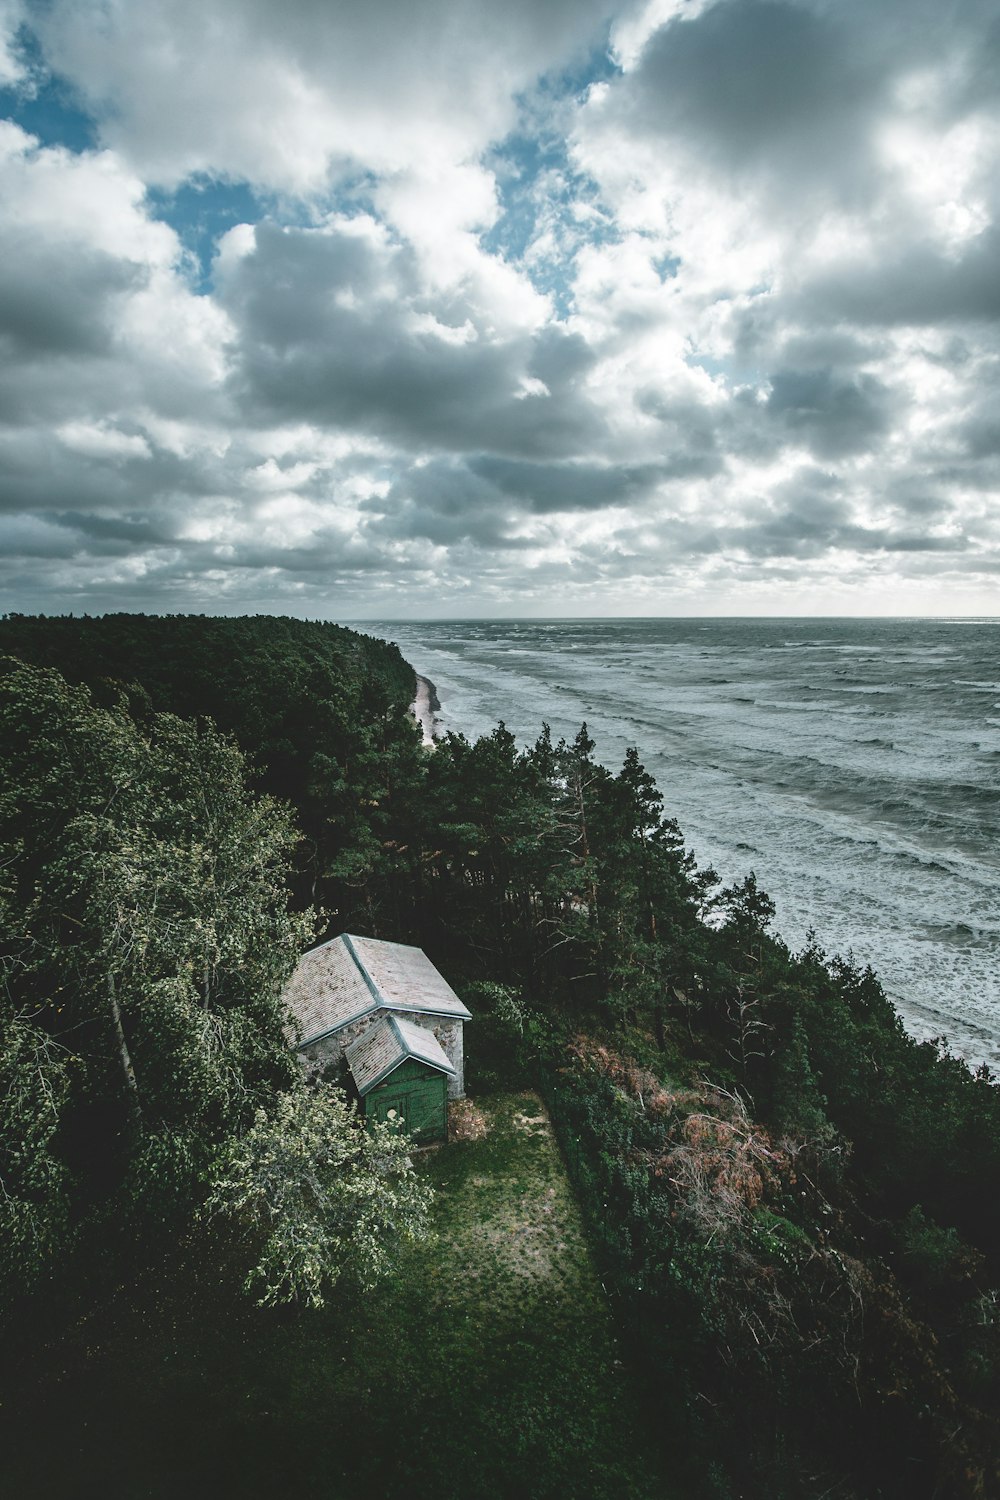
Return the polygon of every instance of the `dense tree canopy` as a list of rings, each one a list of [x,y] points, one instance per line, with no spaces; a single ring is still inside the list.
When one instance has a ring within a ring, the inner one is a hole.
[[[0,622],[0,644],[40,664],[8,662],[0,676],[2,1001],[0,1064],[8,1105],[0,1130],[4,1272],[10,1284],[51,1272],[55,1250],[112,1204],[141,1219],[231,1226],[256,1297],[320,1302],[346,1273],[365,1281],[381,1271],[392,1239],[420,1229],[425,1208],[398,1135],[361,1135],[336,1089],[305,1090],[290,1057],[277,995],[306,933],[353,929],[420,944],[469,994],[477,1018],[470,1072],[503,1052],[544,1089],[602,1257],[602,1268],[667,1432],[703,1448],[710,1495],[767,1492],[771,1497],[986,1496],[997,1479],[995,1410],[1000,1399],[1000,1199],[1000,1094],[990,1076],[907,1034],[875,975],[810,944],[794,955],[772,930],[773,905],[753,874],[727,889],[694,863],[636,749],[617,771],[604,765],[585,725],[573,740],[520,746],[502,724],[475,743],[451,734],[428,756],[405,712],[414,678],[393,647],[296,621],[109,620]]]
[[[5,980],[0,1013],[0,1056],[9,1107],[0,1120],[2,1256],[7,1283],[22,1286],[53,1266],[53,1252],[77,1226],[113,1213],[181,1222],[221,1173],[232,1186],[234,1143],[251,1136],[267,1111],[308,1129],[320,1102],[307,1097],[290,1045],[280,989],[313,928],[311,915],[289,911],[289,876],[297,835],[288,809],[249,790],[244,757],[208,722],[147,713],[140,727],[122,705],[96,707],[85,688],[69,686],[56,672],[6,662],[0,675],[0,752],[6,772],[0,798],[0,946]],[[344,1152],[375,1202],[402,1169],[390,1150],[379,1159],[352,1151],[347,1122],[338,1116]],[[300,1227],[301,1201],[276,1199],[269,1233],[291,1245]],[[344,1226],[328,1248],[328,1275],[351,1234]],[[291,1268],[282,1284],[290,1296],[303,1287]]]

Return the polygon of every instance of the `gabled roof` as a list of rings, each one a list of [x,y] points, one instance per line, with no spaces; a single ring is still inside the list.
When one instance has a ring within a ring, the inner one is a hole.
[[[341,936],[307,952],[300,958],[283,994],[284,1002],[301,1027],[303,1046],[378,1008],[377,1004],[353,956]]]
[[[470,1020],[470,1013],[420,948],[344,934],[302,955],[282,997],[302,1029],[300,1049],[369,1014],[384,1010],[429,1014]]]
[[[343,941],[350,946],[370,988],[377,994],[381,1006],[391,1009],[470,1019],[470,1013],[423,951],[418,947],[372,939],[345,935]]]
[[[360,1095],[364,1096],[409,1058],[414,1058],[450,1076],[454,1076],[454,1069],[432,1032],[387,1011],[378,1017],[346,1050],[345,1055]]]

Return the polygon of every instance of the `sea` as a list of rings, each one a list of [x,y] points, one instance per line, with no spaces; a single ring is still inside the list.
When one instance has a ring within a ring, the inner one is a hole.
[[[711,865],[728,885],[752,871],[776,904],[775,930],[796,950],[814,933],[824,950],[873,966],[911,1033],[920,1039],[942,1038],[971,1064],[1000,1069],[1000,619],[740,619],[728,618],[393,622],[366,622],[355,627],[396,642],[417,671],[433,681],[440,699],[439,728],[475,738],[503,721],[523,745],[533,742],[544,723],[569,740],[586,721],[600,761],[617,771],[629,746],[636,746],[700,865]]]

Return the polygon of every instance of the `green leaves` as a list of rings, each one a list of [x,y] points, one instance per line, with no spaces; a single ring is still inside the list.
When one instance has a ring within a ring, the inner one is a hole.
[[[423,762],[404,709],[413,677],[396,650],[337,629],[289,621],[119,620],[4,623],[22,648],[62,658],[99,687],[102,705],[52,671],[6,660],[0,670],[0,751],[6,774],[0,793],[0,952],[6,984],[0,1008],[0,1078],[12,1104],[0,1122],[0,1275],[21,1286],[65,1244],[74,1222],[111,1213],[136,1225],[182,1226],[210,1187],[215,1208],[256,1227],[254,1288],[268,1301],[290,1296],[314,1303],[348,1267],[365,1285],[379,1274],[397,1237],[418,1231],[427,1208],[398,1135],[360,1130],[343,1100],[332,1092],[305,1093],[289,1043],[280,995],[284,980],[312,932],[311,914],[289,912],[289,881],[299,836],[285,807],[260,791],[261,784],[293,790],[308,828],[312,870],[362,892],[364,900],[396,873],[405,844],[395,831]],[[153,711],[166,702],[186,712],[212,710],[264,763],[252,772],[239,750],[213,725]],[[115,687],[140,674],[141,691]]]
[[[386,1270],[399,1243],[425,1234],[431,1193],[413,1173],[408,1139],[386,1123],[362,1127],[343,1095],[331,1086],[299,1086],[280,1096],[271,1107],[258,1110],[252,1127],[242,1139],[230,1141],[221,1152],[205,1214],[224,1216],[235,1225],[248,1245],[254,1263],[245,1283],[263,1305],[297,1301],[318,1308],[341,1277],[348,1274],[362,1287],[371,1287]]]
[[[66,1237],[68,1225],[67,1171],[59,1157],[55,1140],[69,1086],[68,1073],[74,1057],[56,1045],[30,1020],[7,1013],[0,1016],[0,1095],[4,1105],[0,1121],[0,1290],[9,1297],[13,1291],[33,1284],[52,1264],[53,1256]]]
[[[6,982],[0,1012],[8,1093],[22,1104],[0,1119],[0,1168],[7,1200],[35,1206],[12,1235],[48,1244],[66,1222],[69,1191],[82,1205],[129,1176],[138,1158],[171,1160],[163,1187],[176,1200],[188,1165],[187,1196],[199,1192],[195,1156],[174,1146],[196,1135],[208,1144],[250,1124],[259,1105],[297,1076],[283,1030],[279,990],[309,931],[309,919],[287,912],[287,877],[296,835],[289,817],[272,799],[251,796],[241,753],[211,727],[153,714],[141,731],[121,706],[103,710],[54,673],[9,663],[0,676],[0,751],[7,773],[0,804],[2,955]],[[159,1190],[159,1176],[151,1170],[144,1189],[151,1200]]]

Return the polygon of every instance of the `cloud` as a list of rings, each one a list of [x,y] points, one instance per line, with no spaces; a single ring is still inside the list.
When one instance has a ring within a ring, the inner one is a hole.
[[[18,44],[18,36],[20,28],[27,18],[25,7],[21,0],[0,0],[0,87],[12,87],[23,79],[25,71]]]
[[[1000,528],[991,503],[1000,482],[998,289],[1000,28],[986,0],[945,8],[925,0],[696,0],[518,0],[501,10],[480,0],[376,1],[363,7],[309,0],[179,0],[167,9],[124,0],[60,0],[29,10],[0,1],[0,75],[14,120],[0,121],[0,587],[22,607],[265,607],[317,613],[376,613],[401,579],[413,611],[661,607],[739,608],[742,597],[813,609],[821,596],[875,609],[918,597],[949,609],[958,578],[978,600],[993,583]],[[59,99],[92,118],[59,133]]]
[[[762,176],[785,192],[793,188],[811,198],[815,191],[850,190],[851,184],[871,173],[872,135],[887,79],[865,50],[856,47],[850,30],[829,16],[783,0],[721,0],[693,18],[659,28],[648,41],[622,95],[623,124],[634,133],[688,145],[702,162],[726,177],[738,189]]]
[[[969,243],[951,252],[929,243],[900,243],[879,255],[877,245],[866,255],[846,256],[836,271],[818,274],[800,288],[795,300],[805,313],[862,326],[932,326],[981,321],[1000,322],[1000,280],[995,271],[1000,258],[1000,225],[991,224]]]
[[[360,429],[412,452],[490,448],[513,453],[562,455],[592,440],[602,421],[574,384],[581,362],[580,342],[541,325],[547,308],[528,288],[517,319],[509,314],[499,328],[495,304],[483,298],[477,282],[436,293],[422,277],[419,255],[368,217],[335,217],[319,229],[292,229],[262,222],[245,242],[242,255],[226,260],[219,278],[219,299],[239,333],[232,345],[232,391],[245,410],[274,421],[300,417],[328,429]]]
[[[6,207],[0,225],[0,411],[7,422],[29,424],[48,415],[92,417],[95,400],[104,419],[117,401],[133,404],[145,395],[163,410],[192,401],[204,412],[203,379],[219,369],[223,323],[218,308],[191,295],[184,278],[181,247],[172,231],[146,214],[143,186],[108,153],[73,154],[61,148],[45,148],[15,125],[0,121],[0,197]]]
[[[830,459],[867,450],[887,431],[890,419],[888,388],[872,375],[859,375],[849,379],[837,378],[829,368],[807,370],[786,369],[773,372],[769,378],[770,392],[764,408],[766,414],[783,427],[790,437],[806,442],[815,456]]]
[[[511,0],[501,8],[484,1],[427,0],[418,7],[400,0],[369,0],[364,6],[315,0],[291,0],[277,7],[264,0],[177,0],[167,9],[125,1],[55,0],[37,23],[51,63],[86,94],[101,123],[102,138],[149,180],[170,185],[198,171],[240,178],[283,192],[307,193],[325,185],[330,174],[363,168],[385,174],[472,159],[516,123],[516,96],[547,70],[572,63],[601,40],[602,0]]]

